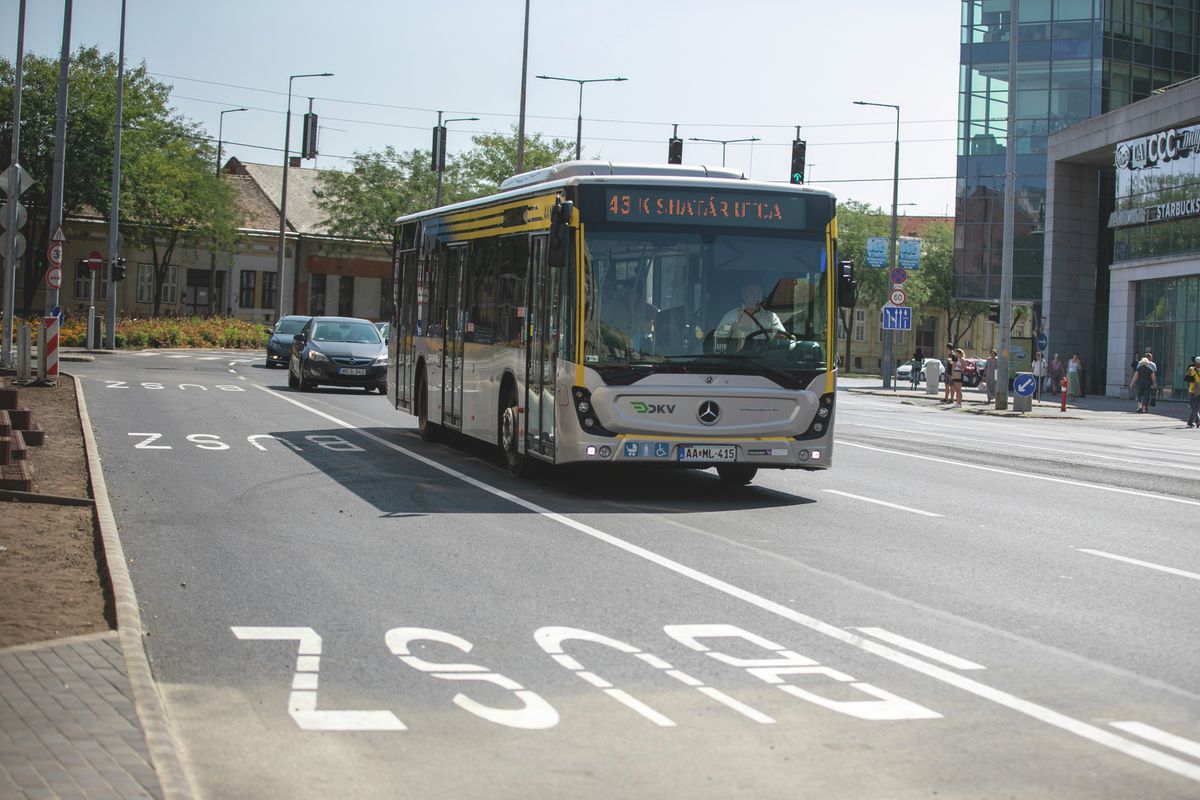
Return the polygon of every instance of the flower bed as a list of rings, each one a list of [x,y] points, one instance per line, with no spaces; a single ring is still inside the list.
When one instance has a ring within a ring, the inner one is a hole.
[[[182,348],[205,347],[228,349],[259,349],[265,346],[269,328],[262,324],[224,317],[194,317],[118,318],[114,339],[116,348]],[[87,331],[87,317],[76,317],[67,318],[60,331],[60,347],[86,347]],[[33,339],[36,344],[40,323],[33,321]]]

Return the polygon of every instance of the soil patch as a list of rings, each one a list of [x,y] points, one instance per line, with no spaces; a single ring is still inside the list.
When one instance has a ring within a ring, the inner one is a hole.
[[[93,508],[0,500],[0,575],[0,648],[114,628],[106,576]],[[91,497],[73,378],[61,375],[58,387],[19,387],[19,403],[31,410],[32,419],[46,430],[45,446],[28,448],[35,493],[80,498]],[[0,386],[11,386],[11,376],[0,376]]]

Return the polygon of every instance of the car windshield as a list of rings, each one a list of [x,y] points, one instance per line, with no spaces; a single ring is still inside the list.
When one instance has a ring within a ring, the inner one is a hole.
[[[685,230],[645,231],[625,227],[597,225],[588,229],[585,241],[588,301],[585,311],[584,363],[597,368],[665,364],[720,364],[729,367],[811,370],[825,370],[825,242],[817,237],[742,235]]]
[[[280,335],[293,335],[300,332],[308,321],[308,318],[298,318],[296,319],[286,319],[279,321],[274,333]]]
[[[315,323],[312,339],[319,342],[340,342],[370,344],[377,344],[381,342],[378,331],[372,323],[364,321],[339,321],[325,320]]]

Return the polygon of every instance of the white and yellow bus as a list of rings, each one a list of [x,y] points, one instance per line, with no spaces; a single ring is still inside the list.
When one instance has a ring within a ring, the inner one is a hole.
[[[388,396],[394,406],[416,415],[422,439],[438,440],[447,429],[497,444],[513,474],[522,475],[541,465],[593,463],[715,468],[724,481],[745,484],[761,469],[823,469],[831,465],[835,400],[835,332],[839,293],[846,306],[854,289],[852,267],[836,260],[835,197],[808,187],[746,181],[735,172],[699,167],[570,162],[512,178],[494,195],[397,219],[394,268],[395,318],[389,337]]]

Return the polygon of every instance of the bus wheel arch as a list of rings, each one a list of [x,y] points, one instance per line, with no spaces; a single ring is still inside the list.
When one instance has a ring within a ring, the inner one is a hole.
[[[422,359],[418,364],[415,374],[414,389],[415,412],[418,422],[418,434],[423,441],[430,442],[440,442],[444,436],[444,428],[439,424],[433,422],[429,419],[428,398],[428,388],[425,363]]]
[[[512,475],[519,478],[532,477],[534,465],[529,457],[520,451],[520,411],[516,379],[507,371],[502,379],[497,422],[499,446],[507,468]]]

